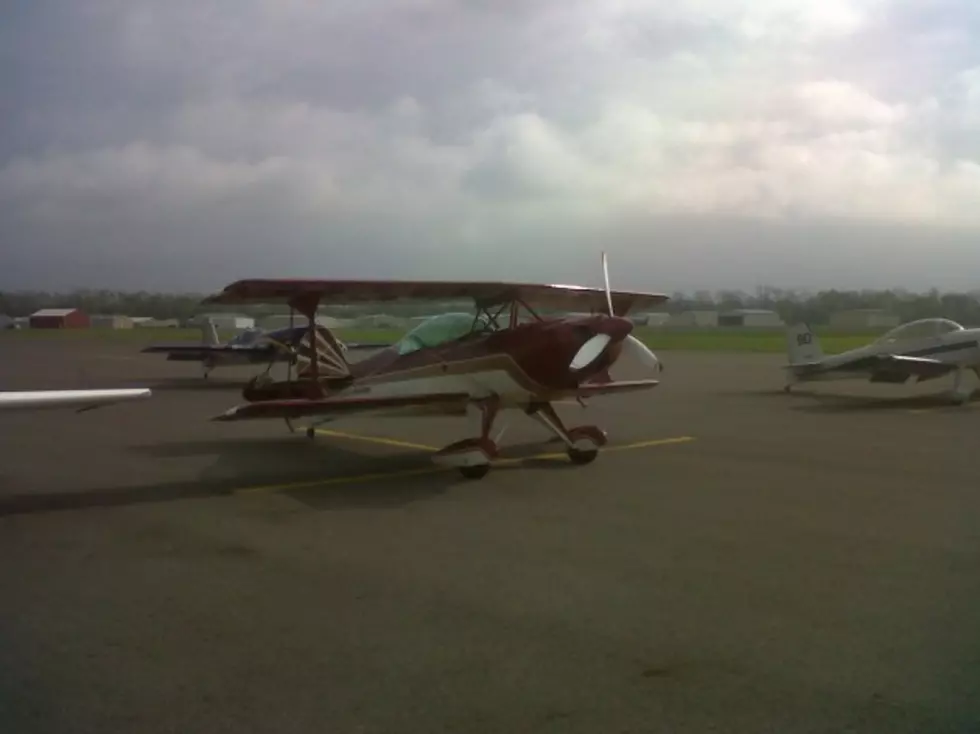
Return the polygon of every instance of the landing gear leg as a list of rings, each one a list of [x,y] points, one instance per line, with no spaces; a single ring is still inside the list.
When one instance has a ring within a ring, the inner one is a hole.
[[[566,450],[570,460],[576,464],[588,464],[596,459],[600,448],[608,442],[606,433],[595,425],[576,426],[570,429],[566,428],[564,424],[550,403],[531,404],[527,411],[529,415],[547,428],[566,444]]]
[[[469,438],[450,444],[433,455],[433,461],[437,464],[457,468],[465,478],[476,479],[484,477],[490,470],[492,461],[499,453],[496,441],[489,437],[500,406],[498,397],[493,396],[477,403],[481,413],[481,434],[479,438]]]
[[[973,392],[973,388],[963,385],[967,378],[967,368],[960,367],[955,373],[951,396],[956,403],[962,405],[968,403]]]

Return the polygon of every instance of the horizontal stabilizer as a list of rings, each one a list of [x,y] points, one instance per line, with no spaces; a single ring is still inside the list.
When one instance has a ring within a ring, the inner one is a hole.
[[[147,346],[140,351],[144,353],[192,354],[237,353],[263,353],[271,351],[272,347],[268,344],[258,345],[212,345],[190,344],[161,344]]]
[[[820,366],[823,362],[817,360],[813,361],[805,361],[793,363],[788,363],[783,365],[783,369],[803,369],[812,368]]]
[[[442,406],[449,408],[465,409],[470,397],[468,393],[429,393],[429,394],[383,397],[342,397],[313,400],[294,399],[265,401],[245,404],[234,407],[212,419],[216,421],[232,421],[277,418],[294,418],[363,413],[379,410],[419,406]]]
[[[362,349],[384,349],[390,347],[392,343],[372,342],[343,342],[345,349],[361,350]]]

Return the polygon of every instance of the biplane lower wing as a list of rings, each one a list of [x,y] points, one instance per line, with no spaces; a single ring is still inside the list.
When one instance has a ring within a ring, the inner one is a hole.
[[[576,388],[548,395],[548,400],[573,399],[579,398],[584,399],[602,395],[610,395],[648,390],[656,387],[660,381],[656,379],[647,379],[645,380],[611,381],[595,383],[587,383],[580,385]]]
[[[334,415],[346,415],[392,409],[416,407],[439,408],[455,412],[465,411],[470,399],[469,393],[430,393],[417,395],[382,397],[343,397],[315,400],[295,399],[262,401],[236,406],[214,418],[215,421],[235,421],[257,419],[320,417]]]

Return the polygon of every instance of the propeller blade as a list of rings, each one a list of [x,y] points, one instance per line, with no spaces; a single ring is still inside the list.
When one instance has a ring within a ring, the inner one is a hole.
[[[663,372],[663,365],[652,351],[640,340],[631,334],[627,336],[623,343],[624,351],[628,353],[643,366],[659,372]]]
[[[603,250],[602,255],[602,263],[604,280],[606,297],[609,315],[614,317],[614,313],[608,268],[607,254]]]

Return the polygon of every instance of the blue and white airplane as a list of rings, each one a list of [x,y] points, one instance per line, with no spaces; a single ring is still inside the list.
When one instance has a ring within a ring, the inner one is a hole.
[[[980,378],[980,328],[967,329],[952,320],[941,318],[928,318],[909,322],[896,327],[868,345],[833,355],[824,355],[816,336],[806,324],[800,323],[789,328],[787,334],[788,364],[784,366],[787,374],[786,393],[799,383],[848,379],[862,379],[877,383],[900,384],[930,380],[953,374],[954,380],[951,395],[956,402],[966,403],[976,387],[967,385],[970,370]]]
[[[218,367],[250,365],[257,364],[270,365],[277,362],[288,362],[299,363],[308,362],[308,355],[313,353],[309,346],[309,330],[306,324],[269,331],[253,328],[243,331],[227,342],[222,343],[213,320],[207,319],[202,325],[202,340],[199,344],[177,343],[149,345],[140,351],[144,353],[166,353],[168,361],[179,361],[196,362],[202,366],[204,378],[208,378],[211,371]],[[344,344],[338,340],[341,350],[383,348],[389,345],[368,343]],[[317,341],[323,340],[325,328],[317,326]]]

